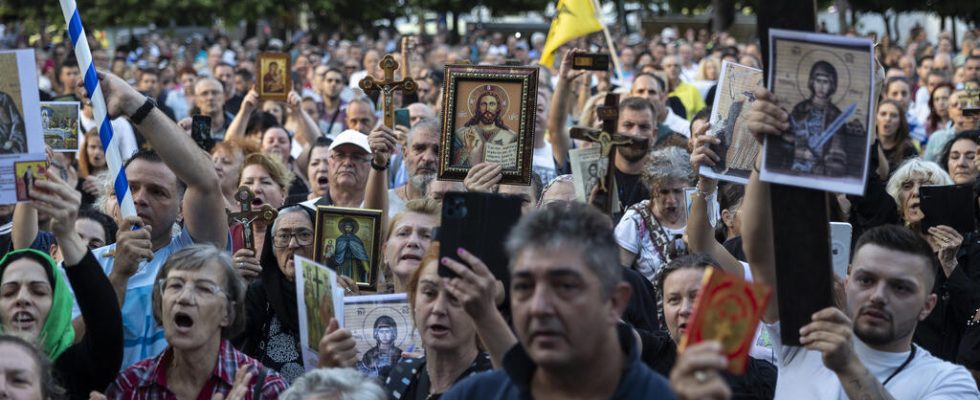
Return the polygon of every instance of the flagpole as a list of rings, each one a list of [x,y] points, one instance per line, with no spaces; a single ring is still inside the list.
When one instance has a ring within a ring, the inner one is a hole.
[[[82,72],[84,84],[93,109],[93,116],[98,127],[100,139],[106,159],[109,178],[112,182],[114,191],[123,217],[136,216],[136,211],[123,166],[123,160],[120,151],[118,138],[114,138],[110,117],[108,116],[106,104],[93,61],[87,38],[82,23],[75,0],[60,0],[61,7],[79,66]]]
[[[598,20],[610,50],[610,56],[614,66],[615,71],[621,86],[626,84],[617,52],[609,31],[602,19],[601,12],[601,5],[598,0],[593,0],[597,20]]]

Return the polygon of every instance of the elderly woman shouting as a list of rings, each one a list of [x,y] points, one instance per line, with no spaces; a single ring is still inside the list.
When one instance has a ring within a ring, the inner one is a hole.
[[[241,331],[245,324],[244,305],[245,290],[242,279],[226,253],[208,245],[192,245],[172,254],[158,274],[152,297],[153,316],[157,323],[162,325],[168,345],[165,351],[158,356],[141,361],[122,371],[106,393],[108,399],[136,399],[151,398],[167,400],[201,398],[211,398],[217,395],[228,396],[234,389],[243,400],[251,400],[257,394],[264,398],[275,399],[287,386],[280,374],[263,367],[261,363],[236,350],[228,339]],[[242,394],[242,386],[249,386]]]

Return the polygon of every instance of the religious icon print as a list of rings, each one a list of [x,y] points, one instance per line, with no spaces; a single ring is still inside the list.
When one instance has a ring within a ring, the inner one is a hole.
[[[339,274],[350,278],[357,283],[359,287],[375,290],[380,262],[379,252],[381,228],[381,212],[377,210],[354,209],[337,207],[319,206],[316,217],[314,259],[328,266]]]
[[[41,126],[44,137],[44,143],[56,152],[74,152],[79,150],[78,146],[80,141],[79,102],[41,102]]]
[[[514,127],[519,121],[519,112],[511,107],[512,99],[519,99],[520,83],[484,84],[477,82],[459,82],[459,89],[466,94],[464,107],[457,105],[456,112],[457,116],[452,143],[452,166],[471,167],[482,162],[491,162],[499,164],[506,169],[516,169],[519,152],[518,135]]]
[[[26,161],[22,162],[15,162],[14,165],[16,185],[16,191],[17,201],[30,201],[30,193],[34,188],[34,183],[39,180],[47,180],[46,172],[47,168],[47,161]]]
[[[295,280],[297,299],[298,322],[300,333],[300,340],[305,369],[309,370],[317,367],[319,350],[318,345],[329,323],[331,318],[336,318],[341,325],[343,324],[343,305],[344,289],[337,285],[337,274],[326,266],[300,256],[295,256],[294,263],[296,273]]]
[[[708,177],[747,185],[756,157],[762,148],[749,131],[744,121],[748,109],[755,100],[754,90],[763,86],[763,71],[731,62],[723,61],[718,85],[710,119],[711,125],[709,133],[719,139],[721,143],[710,147],[720,158],[714,167],[702,165],[698,173]]]
[[[757,327],[770,298],[771,288],[761,283],[747,282],[738,277],[709,266],[705,271],[691,318],[688,324],[688,328],[681,340],[677,350],[681,351],[688,346],[704,341],[713,340],[720,342],[723,354],[729,359],[728,371],[734,374],[744,373]]]
[[[450,65],[446,67],[447,81],[444,93],[444,103],[447,109],[443,116],[442,148],[447,149],[440,157],[440,179],[462,180],[469,168],[484,162],[492,162],[502,166],[504,178],[501,183],[512,183],[529,184],[537,97],[537,69],[525,67]]]
[[[258,56],[257,61],[259,72],[257,76],[257,88],[260,98],[270,100],[285,101],[291,88],[290,79],[290,68],[289,55],[284,53],[263,53]]]
[[[789,114],[790,129],[781,136],[768,136],[764,145],[761,177],[764,181],[863,196],[866,176],[868,153],[873,136],[874,76],[873,43],[868,39],[779,30],[770,30],[769,88],[776,96],[777,104]]]
[[[356,343],[357,355],[356,369],[370,376],[377,376],[379,372],[394,365],[401,357],[403,352],[422,352],[422,342],[412,320],[408,299],[406,293],[383,295],[353,296],[344,298],[344,327],[350,330]]]
[[[23,177],[15,168],[15,162],[25,162],[42,161],[46,158],[41,120],[40,92],[38,88],[37,70],[34,49],[0,50],[0,204],[12,204],[25,199],[23,189],[19,190],[18,184]],[[37,177],[36,171],[32,171],[32,176]]]
[[[573,184],[575,191],[576,197],[579,201],[586,202],[599,185],[599,190],[605,190],[605,184],[604,180],[606,175],[608,160],[601,156],[601,149],[599,145],[594,145],[586,148],[574,149],[569,150],[569,156],[573,178]]]

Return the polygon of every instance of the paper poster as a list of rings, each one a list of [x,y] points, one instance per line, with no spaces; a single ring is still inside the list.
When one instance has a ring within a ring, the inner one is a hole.
[[[344,327],[351,331],[356,342],[358,351],[356,369],[370,376],[377,376],[380,370],[394,365],[401,357],[403,352],[422,353],[423,349],[420,336],[415,328],[406,293],[394,294],[344,297]]]
[[[46,159],[41,125],[40,106],[34,52],[33,48],[14,50],[0,51],[0,204],[11,204],[17,202],[17,191],[15,162],[42,161]]]
[[[870,39],[772,29],[770,35],[769,89],[776,95],[777,104],[789,114],[790,129],[781,136],[767,135],[764,145],[760,178],[764,181],[852,195],[863,195],[867,174],[869,150],[874,133],[874,121],[872,113],[875,99],[873,45]]]
[[[711,145],[711,149],[721,158],[713,168],[702,164],[699,173],[707,177],[746,185],[761,146],[750,133],[744,120],[751,103],[755,101],[754,90],[763,86],[763,71],[724,60],[710,118],[711,126],[709,133],[722,141],[717,145]]]
[[[73,152],[78,151],[83,134],[80,130],[79,109],[79,102],[41,102],[41,123],[45,144],[56,152]]]
[[[337,285],[337,276],[335,272],[323,265],[297,255],[294,260],[300,338],[304,367],[307,371],[317,368],[319,359],[318,354],[318,344],[329,323],[330,318],[336,318],[342,327],[344,322],[344,289]]]

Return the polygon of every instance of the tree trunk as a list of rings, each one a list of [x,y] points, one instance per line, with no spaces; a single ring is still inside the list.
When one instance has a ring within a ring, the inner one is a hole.
[[[885,28],[886,30],[886,36],[888,36],[891,42],[894,43],[891,32],[890,17],[887,15],[887,11],[883,12],[880,13],[883,19]]]
[[[838,33],[843,36],[848,30],[849,27],[847,23],[847,12],[850,7],[847,0],[836,0],[836,6],[838,13],[838,20],[839,28]]]
[[[733,23],[735,16],[735,5],[733,0],[713,0],[712,3],[714,10],[712,18],[712,32],[716,33],[726,31]]]

